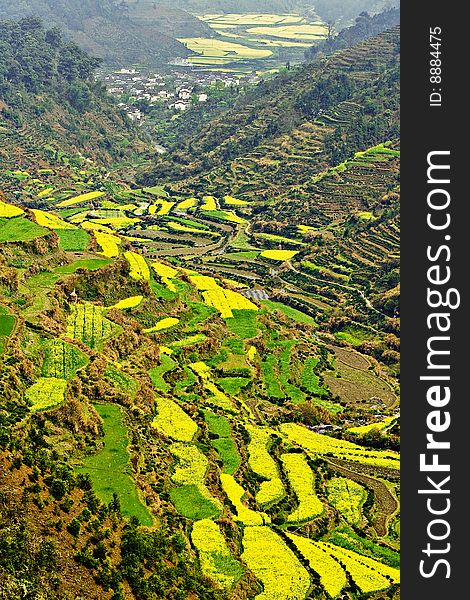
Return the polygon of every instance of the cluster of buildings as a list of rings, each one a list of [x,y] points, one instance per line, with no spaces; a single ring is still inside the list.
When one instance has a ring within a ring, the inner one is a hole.
[[[150,73],[134,68],[123,68],[112,72],[101,71],[98,76],[106,86],[109,93],[115,96],[124,98],[119,105],[125,110],[130,118],[135,121],[140,121],[144,116],[141,110],[135,105],[137,100],[145,100],[151,106],[162,102],[167,108],[177,111],[187,110],[194,102],[204,102],[208,101],[208,95],[204,90],[207,86],[222,82],[225,87],[240,86],[241,79],[232,74],[216,73],[193,70],[179,70],[175,68],[161,73]]]

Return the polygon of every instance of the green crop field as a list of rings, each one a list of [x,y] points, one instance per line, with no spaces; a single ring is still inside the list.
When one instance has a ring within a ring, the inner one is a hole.
[[[153,519],[148,509],[139,497],[135,484],[131,476],[129,461],[127,430],[123,421],[123,414],[119,406],[111,405],[97,405],[95,407],[103,422],[104,435],[102,448],[96,455],[86,457],[83,462],[83,467],[78,467],[77,472],[89,474],[97,494],[105,503],[111,503],[114,493],[118,494],[123,514],[137,517],[143,525],[149,526],[153,525]]]
[[[62,250],[67,251],[84,251],[88,247],[89,241],[89,236],[87,232],[81,229],[72,229],[60,230],[60,229],[55,231],[59,237],[59,246]]]
[[[18,217],[14,218],[0,218],[0,242],[23,242],[30,241],[48,234],[48,230],[23,217]]]

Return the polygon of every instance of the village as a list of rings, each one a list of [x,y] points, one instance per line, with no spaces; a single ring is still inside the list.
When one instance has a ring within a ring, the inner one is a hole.
[[[97,73],[98,77],[106,86],[108,92],[118,99],[120,108],[126,112],[130,119],[138,123],[143,121],[145,114],[141,106],[146,105],[150,107],[160,105],[176,113],[185,111],[194,104],[207,102],[211,97],[210,88],[214,86],[229,88],[239,88],[248,84],[257,84],[261,78],[255,74],[241,75],[224,72],[202,71],[182,64],[180,68],[176,66],[166,71],[158,73],[141,70],[137,67],[127,68],[109,72],[103,69]]]

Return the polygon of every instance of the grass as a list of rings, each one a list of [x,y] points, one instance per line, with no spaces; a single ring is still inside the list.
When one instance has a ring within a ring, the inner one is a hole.
[[[59,237],[59,246],[62,250],[67,251],[84,251],[87,249],[89,242],[89,236],[87,232],[82,229],[73,229],[59,230],[61,229],[55,231]]]
[[[247,385],[251,380],[250,378],[242,377],[226,377],[217,379],[217,386],[221,388],[225,392],[230,395],[237,396],[235,395],[239,394],[241,389],[247,386]]]
[[[269,309],[274,311],[275,310],[279,311],[296,322],[305,324],[310,325],[316,325],[315,320],[311,316],[304,313],[296,309],[279,302],[268,300],[262,300],[261,304],[265,306]]]
[[[110,363],[106,368],[104,375],[107,379],[113,383],[117,388],[126,393],[134,397],[139,388],[138,382],[132,377],[124,372],[119,368]]]
[[[212,441],[212,444],[219,454],[224,466],[223,468],[223,472],[228,474],[233,475],[239,467],[241,463],[241,458],[235,444],[231,438],[220,438]]]
[[[329,539],[333,543],[346,549],[380,561],[396,569],[400,569],[400,554],[387,547],[382,546],[360,536],[351,529],[347,527],[340,527],[333,531]]]
[[[276,373],[278,365],[277,357],[273,355],[268,355],[261,365],[261,369],[264,383],[266,386],[268,396],[279,399],[284,398],[284,394],[279,384],[279,379],[277,373]]]
[[[189,484],[171,490],[169,494],[171,500],[179,514],[189,519],[196,521],[209,518],[217,517],[221,512],[210,499],[206,498],[195,484]]]
[[[169,372],[175,368],[177,364],[172,358],[165,354],[160,354],[160,365],[156,367],[149,370],[149,375],[151,379],[155,389],[159,391],[168,392],[170,387],[165,381],[163,377],[165,373]]]
[[[67,265],[61,266],[55,269],[55,273],[68,274],[72,274],[76,272],[79,268],[90,270],[97,270],[106,266],[110,264],[113,261],[106,259],[80,259]]]
[[[112,501],[114,492],[118,495],[121,506],[121,512],[128,517],[134,516],[138,518],[141,524],[147,526],[153,526],[153,519],[148,509],[139,498],[135,484],[130,475],[129,456],[127,448],[129,441],[127,435],[127,429],[123,422],[123,414],[120,406],[109,404],[103,405],[94,405],[103,422],[104,437],[102,449],[95,455],[86,457],[83,462],[83,467],[78,468],[78,472],[89,473],[95,492],[102,501],[108,503]]]
[[[258,331],[257,326],[256,312],[252,310],[240,309],[232,309],[233,317],[226,318],[225,320],[228,327],[232,332],[243,339],[251,338],[256,336]]]
[[[208,426],[209,432],[220,437],[225,438],[230,437],[231,431],[230,423],[226,417],[218,415],[210,411],[206,410],[204,412],[204,418]]]
[[[327,391],[324,387],[320,386],[319,377],[314,370],[318,363],[320,359],[312,357],[307,359],[304,363],[304,366],[302,372],[301,379],[303,387],[306,388],[309,393],[319,396],[327,395]]]
[[[25,242],[42,237],[48,234],[48,230],[25,218],[20,216],[21,217],[7,218],[0,218],[0,242]]]

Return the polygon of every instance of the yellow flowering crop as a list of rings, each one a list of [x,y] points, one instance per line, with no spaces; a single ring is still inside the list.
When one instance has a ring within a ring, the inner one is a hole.
[[[234,197],[226,195],[225,197],[224,195],[224,203],[228,205],[234,205],[232,206],[241,205],[246,205],[250,204],[248,202],[244,200],[238,199]]]
[[[250,346],[250,347],[247,351],[247,355],[249,360],[252,362],[254,359],[256,355],[257,351],[255,346]]]
[[[281,455],[282,464],[290,482],[299,504],[286,519],[291,522],[302,522],[313,518],[323,512],[323,505],[315,493],[315,482],[314,475],[305,458],[302,454],[294,453],[289,453]]]
[[[38,224],[49,229],[57,230],[58,229],[62,230],[69,229],[76,229],[76,226],[70,224],[60,218],[55,214],[46,212],[38,209],[32,209],[32,211]]]
[[[331,598],[336,598],[340,595],[341,591],[347,584],[346,573],[337,561],[323,548],[318,546],[308,539],[288,532],[287,535],[294,543],[300,552],[308,561],[310,566],[320,577],[320,582]]]
[[[113,229],[117,230],[126,228],[142,220],[138,218],[122,217],[115,217],[113,218],[93,218],[90,222],[100,225],[110,225]]]
[[[64,402],[67,385],[67,380],[53,377],[41,377],[30,387],[26,391],[26,399],[32,404],[31,411],[35,412],[52,408]]]
[[[183,200],[177,204],[175,210],[185,210],[194,207],[197,203],[197,199],[193,197]]]
[[[203,196],[204,204],[200,206],[201,210],[209,211],[212,211],[217,210],[217,206],[216,199],[212,196]]]
[[[375,560],[326,542],[313,542],[316,546],[327,550],[329,554],[344,564],[346,569],[350,574],[355,583],[364,594],[389,588],[390,584],[388,577],[395,583],[400,583],[400,571],[396,569],[383,564]]]
[[[0,218],[9,218],[18,216],[24,214],[24,210],[19,207],[5,202],[0,199]]]
[[[180,406],[170,399],[162,398],[156,400],[158,415],[152,420],[152,427],[165,435],[177,441],[186,442],[192,441],[198,429],[197,425],[190,416],[186,414]]]
[[[203,496],[213,502],[217,508],[221,509],[221,504],[219,500],[211,495],[209,490],[204,483],[209,464],[208,460],[205,456],[196,446],[187,444],[180,442],[175,442],[169,448],[171,453],[178,458],[178,464],[171,479],[175,483],[179,485],[196,485]]]
[[[54,190],[54,188],[53,187],[49,187],[42,190],[37,194],[38,196],[38,198],[43,198],[50,195]]]
[[[347,441],[334,438],[311,431],[305,427],[294,423],[285,423],[280,425],[279,430],[286,436],[290,442],[298,445],[311,455],[324,454],[329,453],[336,457],[347,460],[368,464],[396,469],[400,466],[398,453],[391,451],[369,450],[363,447]]]
[[[148,266],[145,260],[141,255],[134,252],[126,251],[128,252],[124,252],[124,256],[128,262],[130,267],[130,275],[133,279],[138,280],[143,279],[149,282],[150,278],[150,271]]]
[[[122,300],[111,306],[109,308],[121,309],[125,309],[137,307],[142,301],[144,296],[140,295],[136,295],[138,296],[133,296]]]
[[[223,490],[232,504],[235,508],[237,514],[234,519],[243,523],[244,525],[249,526],[262,525],[270,522],[269,516],[264,513],[255,511],[245,506],[242,501],[245,495],[245,491],[238,483],[233,476],[226,473],[221,473],[220,478]]]
[[[290,250],[264,250],[261,254],[261,256],[272,260],[280,261],[284,261],[289,260],[295,256],[299,252]]]
[[[236,563],[235,559],[233,559],[226,543],[225,539],[216,523],[208,518],[194,522],[191,534],[191,539],[198,552],[202,570],[203,573],[215,581],[224,588],[232,587],[238,578],[234,574],[221,572],[220,565],[225,566],[226,563]],[[243,572],[240,567],[238,575]]]
[[[101,191],[94,191],[92,192],[84,193],[72,198],[63,201],[56,205],[59,207],[65,207],[70,206],[84,202],[101,197],[106,193]]]
[[[151,333],[167,329],[175,325],[179,322],[179,319],[172,317],[168,317],[159,321],[157,324],[150,328],[146,329],[143,329],[144,333]]]
[[[292,551],[276,533],[266,526],[245,527],[243,538],[243,545],[244,551],[241,557],[247,564],[250,569],[262,583],[264,589],[262,593],[256,596],[256,600],[303,600],[307,595],[310,585],[310,576]]]
[[[245,428],[250,436],[250,441],[247,448],[249,455],[248,463],[253,472],[266,479],[260,484],[260,488],[256,496],[257,501],[261,506],[280,500],[285,494],[284,487],[280,478],[276,463],[267,450],[270,443],[270,434],[269,430],[257,426],[245,425]]]
[[[121,244],[121,240],[119,237],[112,234],[102,232],[102,231],[94,230],[94,235],[97,243],[103,250],[97,254],[102,254],[109,258],[117,257],[119,254],[119,245]]]
[[[350,479],[342,477],[334,477],[327,482],[327,495],[329,503],[336,508],[343,518],[353,525],[360,525],[362,520],[361,508],[367,498],[367,494],[365,490],[361,485]]]
[[[380,421],[366,425],[348,428],[347,431],[350,433],[362,435],[369,432],[374,429],[381,431],[385,430],[393,421],[396,417],[392,416],[384,419]]]

